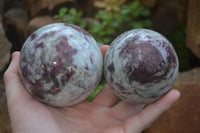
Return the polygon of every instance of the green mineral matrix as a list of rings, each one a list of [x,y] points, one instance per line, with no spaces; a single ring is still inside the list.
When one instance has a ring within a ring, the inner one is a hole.
[[[125,101],[136,104],[142,104],[154,102],[160,98],[168,92],[174,84],[177,77],[179,64],[178,62],[178,58],[174,49],[170,42],[162,35],[159,33],[151,30],[143,29],[134,29],[126,32],[122,34],[113,41],[110,46],[105,56],[104,61],[104,76],[110,87],[112,87],[118,96]]]

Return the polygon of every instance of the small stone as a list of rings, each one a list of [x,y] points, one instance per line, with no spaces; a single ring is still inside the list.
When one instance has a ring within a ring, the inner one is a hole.
[[[62,5],[67,5],[65,4],[73,1],[76,1],[74,0],[26,0],[26,2],[27,8],[32,18],[33,17],[40,15],[45,13],[44,12],[48,14],[50,12],[56,7]]]
[[[11,43],[9,42],[7,38],[3,29],[3,27],[1,21],[0,22],[0,46],[1,52],[0,56],[1,54],[0,59],[0,72],[3,72],[5,68],[8,64],[10,60],[10,59]]]
[[[50,24],[58,22],[57,21],[53,19],[53,17],[49,15],[46,15],[42,16],[38,16],[34,18],[31,20],[30,21],[28,24],[26,32],[26,36],[28,37],[29,36],[38,29],[44,26]]]
[[[5,21],[4,19],[5,23],[6,23],[13,26],[17,31],[17,32],[22,34],[23,36],[26,30],[27,25],[29,20],[29,17],[27,11],[23,9],[19,8],[12,8],[14,9],[10,9],[5,13],[4,17]]]

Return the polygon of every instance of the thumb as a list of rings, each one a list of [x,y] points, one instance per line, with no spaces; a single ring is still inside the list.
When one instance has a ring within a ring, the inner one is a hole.
[[[163,112],[169,109],[172,105],[173,104],[178,100],[180,96],[180,92],[177,90],[171,90],[162,98],[156,102],[148,106],[143,110],[136,115],[129,119],[125,122],[125,128],[127,132],[127,133],[131,133],[136,131],[139,132],[140,132],[145,129],[149,127]]]
[[[28,93],[25,89],[21,81],[19,74],[19,60],[20,52],[14,52],[12,55],[12,60],[8,68],[4,74],[4,78],[6,93],[8,105],[9,107],[11,103],[12,104],[13,104],[20,100],[22,98],[31,98],[30,94],[28,94]]]

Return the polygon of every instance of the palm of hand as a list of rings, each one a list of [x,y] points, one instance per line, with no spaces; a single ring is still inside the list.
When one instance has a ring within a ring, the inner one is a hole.
[[[6,91],[8,108],[13,132],[18,133],[72,133],[136,133],[140,132],[146,128],[163,112],[169,108],[174,102],[178,100],[180,94],[177,90],[172,90],[160,100],[148,106],[143,109],[144,105],[135,105],[129,104],[125,102],[119,102],[119,99],[114,93],[110,87],[106,86],[103,89],[95,98],[93,102],[89,102],[85,101],[76,105],[70,107],[60,108],[52,107],[42,103],[32,98],[28,93],[22,84],[19,75],[18,68],[19,56],[19,52],[13,54],[13,58],[11,63],[4,76]],[[106,49],[102,50],[104,54],[105,56]]]
[[[124,126],[124,122],[127,118],[136,113],[143,108],[143,105],[133,106],[125,102],[117,103],[119,98],[115,97],[111,98],[111,100],[106,101],[102,99],[104,94],[99,95],[95,98],[93,102],[84,101],[81,103],[74,106],[62,108],[52,107],[39,102],[34,99],[26,92],[21,92],[17,98],[10,101],[11,109],[10,108],[11,121],[17,121],[12,127],[20,131],[17,132],[39,132],[58,133],[62,132],[69,133],[107,133],[105,132],[114,133],[118,133],[124,132],[125,127]],[[112,91],[107,85],[101,93],[108,92],[111,96]],[[125,111],[126,113],[124,114],[120,111]],[[101,101],[103,105],[97,103],[101,103]],[[21,128],[20,125],[24,125]],[[125,108],[120,108],[123,106]],[[129,111],[126,109],[131,109]],[[22,87],[24,86],[19,85]]]

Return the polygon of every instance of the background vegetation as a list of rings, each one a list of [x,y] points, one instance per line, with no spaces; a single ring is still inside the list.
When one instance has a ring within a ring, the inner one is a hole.
[[[104,44],[109,44],[119,35],[124,32],[128,30],[140,28],[145,28],[152,29],[152,21],[150,16],[151,12],[149,8],[141,6],[140,2],[138,0],[132,1],[127,3],[126,0],[104,0],[94,5],[99,8],[92,18],[85,17],[82,11],[75,8],[69,8],[63,7],[59,10],[58,14],[53,17],[61,22],[74,24],[84,29],[94,36],[100,46]],[[195,60],[198,60],[186,46],[186,28],[185,24],[180,22],[176,24],[171,32],[165,32],[163,33],[169,40],[173,45],[176,51],[179,58],[179,63],[180,67],[179,70],[182,71],[187,70],[191,68],[191,66],[195,66],[196,64]],[[98,92],[102,89],[106,82],[104,80],[95,91],[91,95],[88,99],[90,101],[95,97]]]
[[[131,29],[140,28],[150,28],[152,23],[149,17],[150,13],[150,10],[141,6],[139,1],[134,1],[128,4],[123,4],[124,0],[118,1],[116,0],[112,2],[114,3],[108,3],[106,0],[105,3],[103,3],[96,6],[103,8],[99,10],[98,10],[93,19],[88,19],[83,17],[83,15],[82,11],[77,11],[77,9],[73,8],[68,9],[64,7],[60,9],[58,14],[54,17],[60,21],[60,22],[64,22],[73,24],[77,25],[86,30],[94,36],[98,43],[103,44],[110,44],[113,39],[117,37],[121,33]]]
[[[112,0],[110,3],[108,0],[104,0],[103,2],[96,5],[97,7],[101,8],[95,15],[93,19],[88,19],[83,17],[83,15],[82,11],[78,11],[77,9],[73,8],[67,9],[69,8],[64,7],[60,9],[57,15],[55,15],[55,19],[57,19],[61,22],[63,22],[77,25],[82,28],[86,30],[92,35],[93,35],[100,47],[103,44],[109,44],[120,34],[126,31],[131,29],[142,28],[151,28],[152,23],[149,17],[150,15],[150,10],[141,6],[139,1],[134,1],[130,3],[126,4],[124,4],[125,0]],[[88,101],[92,101],[93,99],[99,92],[104,86],[107,83],[103,80],[93,93],[87,98]]]

